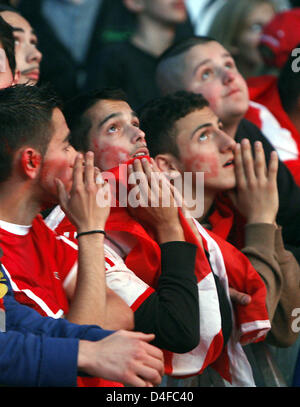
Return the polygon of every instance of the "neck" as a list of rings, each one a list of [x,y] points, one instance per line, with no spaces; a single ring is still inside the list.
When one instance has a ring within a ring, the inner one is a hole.
[[[131,41],[134,45],[143,50],[154,56],[158,56],[162,54],[171,44],[175,36],[175,25],[167,24],[160,21],[154,20],[148,16],[141,16],[138,23],[138,27],[135,33],[132,37]]]
[[[0,187],[0,219],[4,221],[21,225],[31,225],[34,219],[40,211],[40,204],[32,199],[32,195],[30,193],[30,186],[25,182],[16,183],[4,182]]]

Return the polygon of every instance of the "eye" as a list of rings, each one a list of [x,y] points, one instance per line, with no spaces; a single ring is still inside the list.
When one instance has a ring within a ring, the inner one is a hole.
[[[38,43],[38,42],[37,38],[33,37],[30,41],[30,43],[36,47],[37,47]]]
[[[21,45],[20,44],[20,40],[16,38],[15,38],[14,42],[15,46]]]
[[[201,79],[205,81],[206,80],[211,76],[212,72],[212,70],[211,69],[208,69],[204,70],[201,74]]]
[[[140,127],[139,121],[135,121],[131,124],[134,126],[138,128]]]
[[[230,60],[231,61],[227,61],[225,64],[225,66],[227,69],[231,69],[235,67],[235,65],[234,61]]]
[[[201,142],[206,141],[208,139],[208,135],[205,131],[204,133],[200,134],[198,138],[198,141]]]
[[[117,130],[117,126],[115,125],[110,125],[108,129],[108,133],[115,133]]]

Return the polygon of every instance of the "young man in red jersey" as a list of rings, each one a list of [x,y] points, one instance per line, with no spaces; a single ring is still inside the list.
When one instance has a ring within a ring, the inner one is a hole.
[[[1,354],[0,363],[3,367],[1,377],[1,383],[11,385],[76,385],[77,368],[91,375],[99,375],[111,380],[119,380],[132,385],[144,385],[159,384],[162,371],[162,356],[160,351],[148,346],[145,342],[152,340],[153,336],[117,333],[103,343],[91,342],[111,334],[111,331],[104,331],[100,328],[84,326],[81,328],[62,320],[58,321],[40,317],[36,312],[19,304],[14,300],[11,289],[18,290],[18,285],[13,281],[15,266],[19,273],[23,266],[24,274],[21,278],[28,289],[21,290],[17,294],[24,294],[25,303],[32,300],[31,306],[43,314],[52,313],[64,300],[59,284],[53,284],[53,275],[58,280],[60,271],[65,272],[64,267],[74,261],[74,251],[64,248],[38,220],[33,227],[23,226],[26,217],[26,225],[33,213],[38,196],[34,194],[27,209],[24,200],[29,203],[30,182],[24,173],[34,180],[33,167],[41,165],[39,154],[48,149],[42,144],[58,129],[63,130],[64,125],[58,108],[51,116],[51,109],[57,104],[43,99],[38,116],[39,98],[27,97],[27,113],[36,113],[39,119],[41,134],[45,133],[44,137],[31,134],[25,124],[27,119],[20,125],[16,119],[14,128],[8,129],[14,121],[4,120],[2,130],[13,133],[12,140],[6,138],[1,153],[6,155],[2,162],[2,188],[8,192],[10,188],[5,181],[15,179],[15,189],[11,184],[11,192],[3,196],[3,207],[1,213],[5,220],[1,236],[1,244],[7,237],[11,244],[6,245],[6,259],[12,267],[8,276],[1,265],[0,280],[0,308]],[[0,87],[4,88],[13,85],[15,75],[14,40],[11,27],[0,18],[1,57]],[[80,177],[83,173],[83,168],[77,165],[75,171],[75,181],[73,186],[85,201],[85,193]],[[17,113],[17,105],[10,104],[8,99],[8,104],[3,105],[2,115],[6,117],[5,113]],[[51,149],[61,140],[57,131],[51,140],[47,163],[51,163]],[[55,196],[49,172],[46,177],[44,172],[44,186],[48,184],[51,199]],[[15,171],[24,176],[14,178],[12,165],[22,157],[21,166]],[[67,162],[61,149],[56,159],[60,158],[60,171]],[[87,164],[86,177],[89,173],[90,187],[92,183],[93,167]],[[42,260],[42,252],[37,249],[50,243],[47,248],[46,257]],[[88,253],[86,247],[82,246],[81,260],[85,260]],[[52,269],[47,277],[48,260],[51,268],[57,263],[59,270]],[[24,132],[21,136],[14,134],[19,124]],[[71,258],[69,263],[61,258],[63,253],[68,254]],[[30,154],[30,171],[26,163],[26,156]],[[40,265],[44,266],[38,275],[33,275]],[[8,89],[9,97],[11,103],[14,90]],[[138,359],[135,354],[138,346],[141,350]],[[57,259],[50,258],[54,248]],[[118,368],[114,369],[114,357],[118,362]],[[107,206],[103,210],[104,220],[108,210]],[[38,145],[38,150],[34,153],[32,146]],[[68,207],[69,199],[65,195],[65,202]],[[20,213],[16,212],[16,207],[22,208]],[[17,220],[19,225],[8,222]],[[14,156],[13,152],[17,147],[18,153]],[[16,261],[11,263],[10,254]],[[40,244],[44,237],[48,241]],[[24,246],[17,244],[19,239]],[[8,200],[12,202],[10,210]],[[81,221],[85,216],[81,213]],[[67,139],[62,143],[67,145]],[[19,196],[14,195],[19,190]],[[71,148],[69,153],[75,152]],[[17,230],[17,235],[12,234]]]

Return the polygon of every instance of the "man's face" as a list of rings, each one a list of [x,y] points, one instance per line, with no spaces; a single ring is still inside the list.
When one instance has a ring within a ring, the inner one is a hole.
[[[5,11],[0,14],[6,22],[12,26],[15,39],[15,48],[16,66],[20,73],[20,78],[18,82],[20,84],[28,83],[29,84],[34,85],[38,82],[40,73],[40,63],[43,56],[37,48],[37,38],[30,24],[23,17],[16,13],[8,11]]]
[[[142,0],[144,7],[144,14],[153,19],[162,21],[163,22],[171,23],[175,24],[184,22],[186,20],[187,14],[184,0]]]
[[[185,70],[183,78],[184,84],[184,89],[198,94],[201,93],[208,101],[212,110],[220,118],[224,125],[230,125],[240,120],[247,111],[249,102],[248,89],[245,81],[236,68],[234,61],[230,54],[218,42],[212,41],[205,44],[192,47],[186,54],[184,58]]]
[[[190,113],[176,122],[175,127],[177,134],[177,145],[179,150],[181,171],[194,173],[199,172],[204,172],[204,187],[206,192],[211,191],[215,193],[233,188],[235,185],[235,180],[234,165],[233,161],[234,157],[233,150],[236,142],[222,130],[222,125],[220,121],[210,108],[206,107],[200,110],[196,110]]]
[[[14,80],[6,55],[5,51],[2,47],[1,42],[0,44],[0,89],[3,89],[8,87],[14,84]]]
[[[127,161],[137,154],[148,155],[144,133],[139,127],[139,121],[136,115],[125,101],[113,100],[100,100],[87,111],[86,114],[93,125],[89,133],[90,146],[90,150],[94,152],[95,160],[95,165],[103,171],[113,168]]]
[[[63,182],[67,191],[70,191],[72,184],[73,167],[76,155],[76,152],[69,142],[69,131],[64,117],[60,109],[56,108],[53,110],[52,123],[52,136],[45,154],[42,161],[41,169],[38,180],[39,187],[42,187],[42,199],[44,199],[46,203],[57,203],[57,189],[55,179],[58,178]]]

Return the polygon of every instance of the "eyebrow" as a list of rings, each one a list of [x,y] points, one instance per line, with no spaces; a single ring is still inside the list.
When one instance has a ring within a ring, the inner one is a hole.
[[[122,114],[121,112],[116,112],[118,113],[113,113],[104,118],[98,125],[98,129],[99,129],[108,121],[113,118],[119,117],[123,115]],[[138,118],[138,116],[136,112],[132,111],[131,114],[132,117],[134,117]]]
[[[15,32],[20,32],[25,33],[25,30],[19,27],[12,27],[14,33]],[[35,35],[36,37],[36,32],[33,30],[31,30],[31,34]]]
[[[213,126],[213,123],[209,122],[211,123],[205,123],[198,126],[197,127],[192,133],[190,138],[192,139],[195,133],[201,129],[203,128],[207,128]],[[218,123],[218,125],[222,124],[222,122],[219,118]]]
[[[212,61],[213,60],[208,58],[202,61],[198,64],[196,66],[193,71],[193,76],[196,73],[199,68],[200,67]],[[232,58],[232,55],[230,53],[226,52],[227,53],[222,54],[222,58],[224,58],[228,57]]]

